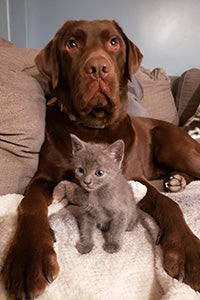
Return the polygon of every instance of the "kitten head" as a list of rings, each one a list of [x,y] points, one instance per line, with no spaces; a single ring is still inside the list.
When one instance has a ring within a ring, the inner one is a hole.
[[[81,140],[76,136],[71,134],[72,148],[73,159],[75,171],[75,175],[78,180],[80,184],[84,189],[88,191],[92,191],[97,189],[105,185],[114,180],[115,176],[120,172],[120,170],[124,155],[124,143],[122,140],[118,140],[113,143],[109,145],[101,144],[87,143]]]

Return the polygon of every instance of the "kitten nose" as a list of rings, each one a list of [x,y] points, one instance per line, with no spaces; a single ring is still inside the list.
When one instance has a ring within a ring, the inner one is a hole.
[[[86,177],[83,181],[85,184],[85,185],[89,186],[92,182],[90,177]]]

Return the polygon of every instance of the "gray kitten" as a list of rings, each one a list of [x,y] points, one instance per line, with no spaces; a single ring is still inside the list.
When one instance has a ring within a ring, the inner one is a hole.
[[[137,210],[131,187],[121,172],[121,166],[124,155],[124,141],[118,140],[110,145],[87,143],[81,140],[74,135],[71,135],[73,159],[75,175],[80,185],[71,184],[71,193],[68,188],[70,198],[81,206],[82,216],[80,222],[80,239],[76,246],[79,252],[83,254],[91,251],[93,247],[93,231],[97,225],[104,233],[105,242],[103,246],[104,250],[110,253],[116,252],[120,250],[124,231],[132,231],[137,218]]]

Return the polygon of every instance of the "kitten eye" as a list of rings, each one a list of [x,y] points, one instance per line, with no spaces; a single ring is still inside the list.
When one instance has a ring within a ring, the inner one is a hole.
[[[76,170],[77,173],[84,174],[84,169],[82,167],[78,167]]]
[[[102,170],[97,170],[95,173],[96,176],[100,177],[104,175],[104,171]]]

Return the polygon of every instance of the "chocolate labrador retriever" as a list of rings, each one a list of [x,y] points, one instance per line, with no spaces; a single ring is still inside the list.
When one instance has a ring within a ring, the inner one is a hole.
[[[59,268],[53,246],[52,232],[49,226],[47,211],[52,201],[52,191],[58,182],[65,179],[75,180],[71,168],[71,151],[70,132],[87,141],[110,143],[118,139],[123,139],[125,143],[125,157],[123,167],[123,171],[128,179],[138,179],[147,186],[147,194],[139,204],[140,208],[151,215],[156,221],[160,228],[159,234],[156,242],[161,245],[163,253],[163,265],[168,274],[186,283],[196,290],[200,290],[200,241],[189,229],[178,205],[167,197],[159,193],[148,181],[166,175],[165,185],[170,190],[181,190],[192,178],[200,178],[200,145],[189,137],[183,130],[169,123],[148,118],[130,117],[127,113],[128,102],[127,91],[127,83],[138,69],[142,59],[142,54],[134,43],[130,41],[115,21],[100,20],[96,21],[67,21],[43,50],[36,56],[36,64],[41,74],[48,80],[52,96],[57,97],[57,104],[47,107],[46,128],[46,138],[41,150],[39,166],[36,174],[26,189],[25,195],[19,207],[19,215],[17,229],[5,262],[3,276],[8,292],[16,299],[32,299],[42,293],[47,285],[55,279],[59,272]]]

